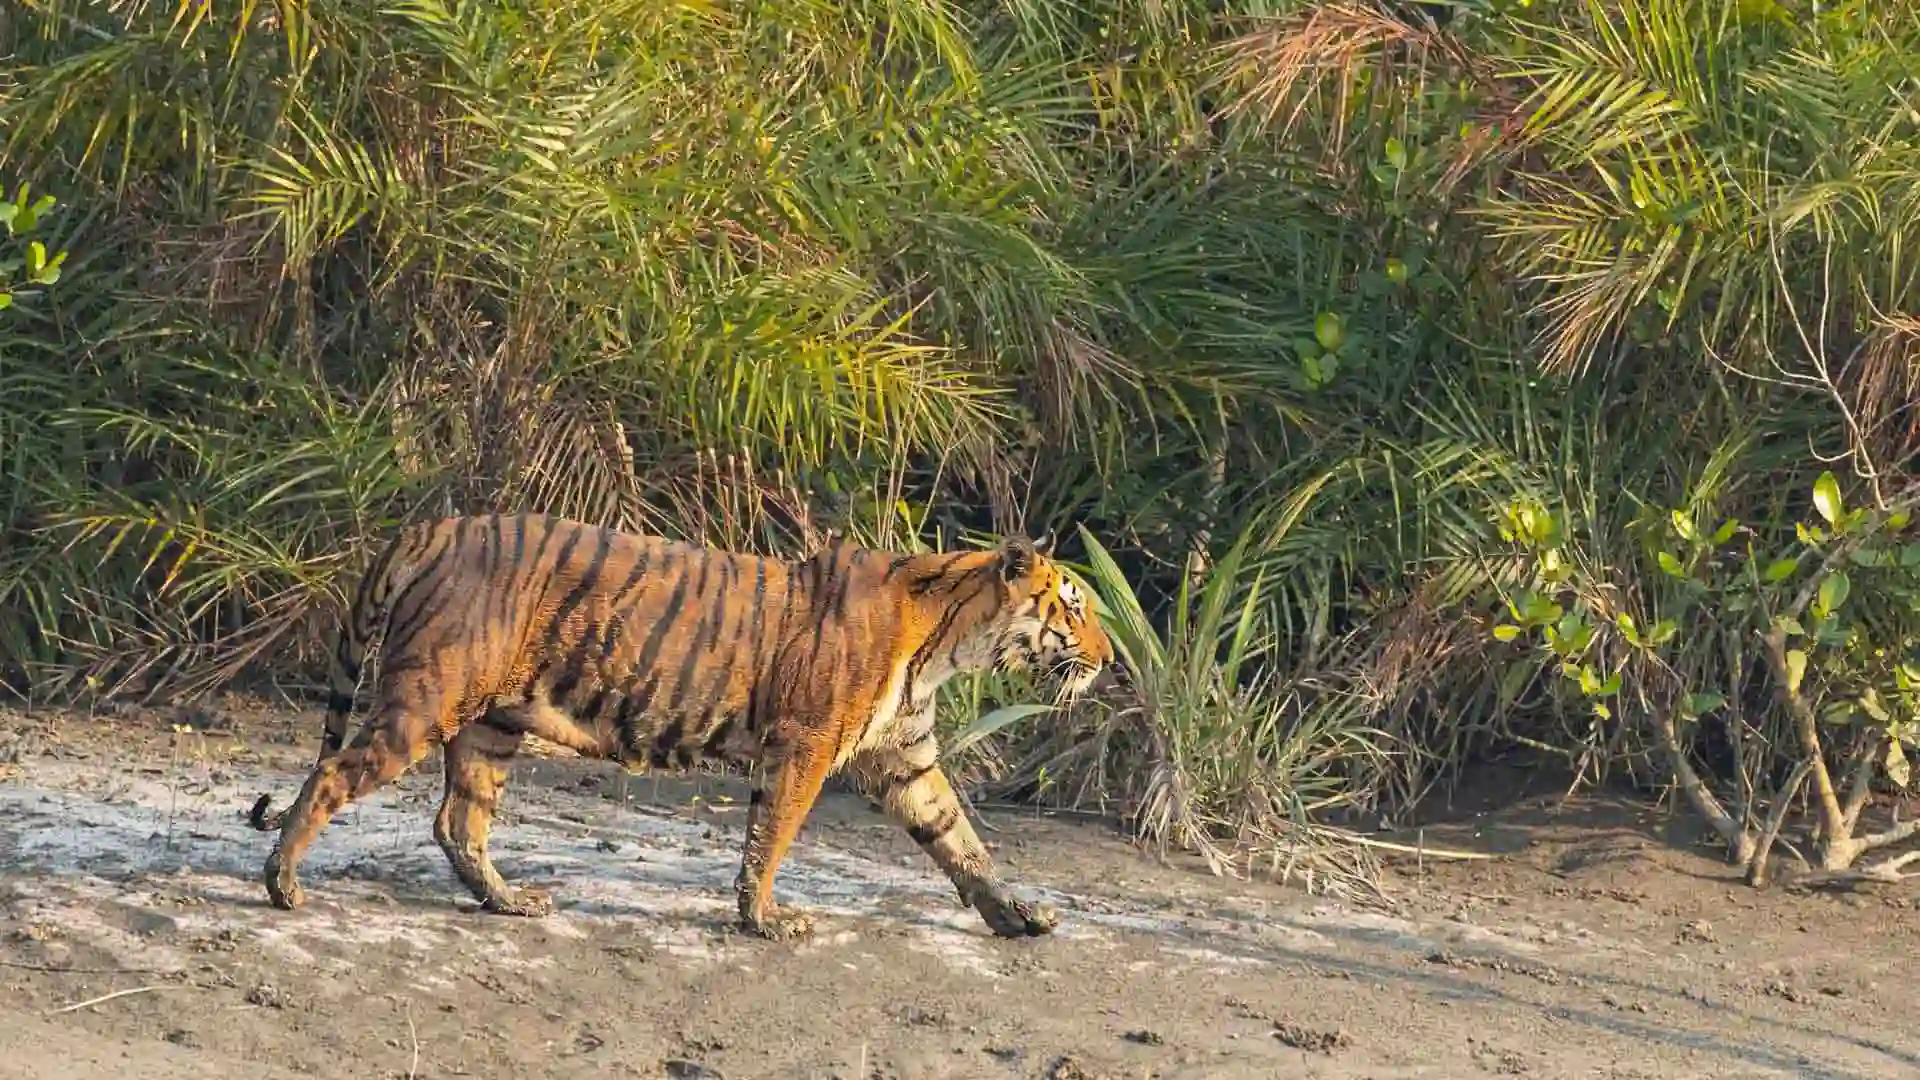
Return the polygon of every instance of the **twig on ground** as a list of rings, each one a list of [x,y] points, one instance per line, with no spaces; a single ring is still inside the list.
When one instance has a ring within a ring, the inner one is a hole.
[[[54,1016],[76,1011],[125,997],[174,988],[163,984],[153,984],[117,991],[52,1010],[45,1015]]]
[[[1475,852],[1431,847],[1424,844],[1416,845],[1401,844],[1375,839],[1358,834],[1323,827],[1324,832],[1341,843],[1349,843],[1359,846],[1416,855],[1422,859],[1432,858],[1447,861],[1492,861],[1501,858],[1500,854]]]
[[[406,1017],[411,1045],[411,1061],[407,1075],[408,1080],[415,1080],[417,1074],[420,1057],[420,1046],[417,1034],[417,1029],[411,1011],[410,1001],[406,1007]]]

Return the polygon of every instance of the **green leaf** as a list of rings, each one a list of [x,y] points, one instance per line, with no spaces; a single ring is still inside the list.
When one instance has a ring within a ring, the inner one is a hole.
[[[1774,618],[1772,625],[1783,633],[1787,637],[1804,636],[1806,632],[1804,628],[1796,618],[1786,615],[1781,615]]]
[[[1581,691],[1588,696],[1598,696],[1602,687],[1601,681],[1595,672],[1589,667],[1584,665],[1579,669],[1578,680]]]
[[[1403,142],[1396,137],[1389,137],[1385,143],[1385,154],[1387,162],[1397,171],[1405,169],[1408,159],[1406,148]]]
[[[1602,683],[1599,689],[1599,697],[1611,696],[1619,692],[1623,684],[1623,676],[1621,672],[1615,671]]]
[[[1677,509],[1671,512],[1670,517],[1677,535],[1684,541],[1692,541],[1696,535],[1696,530],[1692,519],[1681,511]]]
[[[6,310],[12,306],[14,298],[11,292],[0,291],[0,310]]]
[[[47,253],[43,243],[36,240],[29,243],[27,254],[27,266],[29,275],[36,275],[42,271],[46,265]]]
[[[1888,724],[1892,723],[1892,718],[1878,694],[1872,687],[1866,687],[1857,698],[1857,703],[1862,710],[1875,720],[1883,724]]]
[[[1730,540],[1739,527],[1738,519],[1727,519],[1715,532],[1712,537],[1712,544],[1717,547],[1724,544]]]
[[[1623,612],[1616,616],[1616,624],[1622,634],[1630,644],[1637,646],[1641,644],[1641,640],[1638,634],[1635,621],[1630,614]]]
[[[1797,695],[1805,674],[1808,660],[1805,651],[1796,649],[1786,652],[1785,663],[1787,679],[1787,692],[1791,695]]]
[[[1835,570],[1820,583],[1817,600],[1820,610],[1824,613],[1830,613],[1837,610],[1846,601],[1850,594],[1850,580],[1844,571]]]
[[[63,250],[55,254],[49,262],[40,270],[31,274],[32,280],[37,284],[49,286],[57,283],[61,277],[61,268],[67,256],[67,252]]]
[[[1677,625],[1673,620],[1663,619],[1654,624],[1650,629],[1647,636],[1648,645],[1656,648],[1673,639],[1677,631]]]
[[[1678,578],[1684,578],[1686,575],[1681,563],[1673,554],[1663,550],[1657,553],[1657,561],[1660,568],[1669,575]]]
[[[1830,525],[1839,521],[1844,512],[1840,490],[1837,480],[1831,471],[1824,471],[1815,482],[1813,490],[1813,499],[1816,510]]]
[[[1390,258],[1386,260],[1385,273],[1388,280],[1396,284],[1402,284],[1407,280],[1408,272],[1406,263],[1398,258]]]
[[[1889,740],[1884,759],[1884,766],[1890,780],[1899,788],[1906,789],[1910,781],[1910,765],[1900,741],[1895,739]]]
[[[1798,557],[1790,557],[1777,560],[1768,566],[1763,573],[1763,579],[1770,583],[1777,583],[1794,573],[1798,566]]]
[[[1726,703],[1726,698],[1722,695],[1711,691],[1690,693],[1685,699],[1684,708],[1688,715],[1697,716],[1722,708]]]
[[[1328,352],[1337,351],[1345,338],[1343,321],[1339,315],[1333,312],[1322,312],[1316,317],[1314,327],[1314,336],[1319,345]]]
[[[1017,703],[998,708],[980,717],[942,750],[942,755],[951,760],[966,748],[986,738],[1009,725],[1030,717],[1051,711],[1051,705],[1031,703]]]
[[[1498,642],[1510,642],[1519,637],[1522,631],[1520,627],[1509,623],[1502,623],[1493,628],[1492,635]]]

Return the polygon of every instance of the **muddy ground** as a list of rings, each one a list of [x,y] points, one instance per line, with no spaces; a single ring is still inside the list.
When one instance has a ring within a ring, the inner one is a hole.
[[[901,832],[857,797],[828,795],[778,879],[781,896],[825,915],[814,941],[778,946],[734,933],[731,890],[743,813],[738,786],[717,779],[640,779],[575,759],[528,760],[517,770],[494,846],[508,879],[553,888],[561,910],[539,922],[476,913],[429,836],[440,783],[437,758],[334,822],[303,867],[309,904],[294,914],[268,908],[257,874],[271,842],[241,820],[257,792],[292,797],[315,746],[319,714],[228,705],[177,731],[172,715],[0,717],[0,1077],[359,1077],[988,1078],[1817,1077],[1920,1077],[1920,1031],[1909,1020],[1920,912],[1909,892],[1757,893],[1736,884],[1681,820],[1632,802],[1533,796],[1426,830],[1425,842],[1499,854],[1492,862],[1396,864],[1387,911],[1158,864],[1100,823],[1014,811],[984,814],[1007,875],[1064,909],[1060,932],[1032,942],[994,939]]]

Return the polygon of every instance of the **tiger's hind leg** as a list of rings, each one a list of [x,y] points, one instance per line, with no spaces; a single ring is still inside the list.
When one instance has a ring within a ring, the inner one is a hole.
[[[882,801],[888,815],[899,823],[950,879],[964,904],[977,910],[995,934],[1005,937],[1037,936],[1049,933],[1058,925],[1058,914],[1051,907],[1017,898],[997,875],[990,856],[966,817],[956,794],[937,764],[937,744],[930,734],[902,748],[877,749],[860,754],[849,765],[855,783]]]
[[[288,911],[301,905],[305,895],[297,880],[297,866],[309,846],[339,810],[399,777],[425,754],[451,724],[451,717],[436,693],[433,697],[388,697],[368,719],[350,744],[337,754],[322,759],[312,771],[294,802],[283,813],[280,835],[265,865],[264,880],[272,905]]]
[[[317,769],[329,757],[342,751],[346,743],[353,704],[352,693],[343,693],[336,689],[330,695],[315,763]],[[291,805],[270,813],[272,797],[270,792],[262,792],[248,812],[248,823],[255,831],[272,832],[283,830]]]
[[[735,883],[741,923],[746,928],[772,941],[805,938],[813,931],[814,919],[806,912],[776,906],[772,886],[779,866],[821,791],[832,764],[830,749],[801,743],[769,748],[755,770],[742,864]]]
[[[491,862],[487,849],[492,819],[508,778],[509,765],[525,736],[500,724],[498,712],[490,712],[485,718],[462,729],[444,748],[445,792],[434,826],[434,837],[448,859],[456,876],[482,904],[483,909],[497,914],[538,917],[551,913],[553,906],[550,896],[533,889],[516,889],[508,885]]]

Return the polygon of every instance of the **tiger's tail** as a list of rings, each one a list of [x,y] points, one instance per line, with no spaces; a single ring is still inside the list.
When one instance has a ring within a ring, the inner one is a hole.
[[[360,580],[354,601],[337,624],[329,674],[329,695],[318,759],[322,761],[344,748],[355,697],[369,643],[387,616],[389,605],[403,583],[395,580],[396,555],[413,540],[433,537],[432,529],[410,529],[393,538]],[[283,825],[288,807],[270,813],[271,793],[261,793],[248,814],[248,824],[257,831],[278,831]]]

